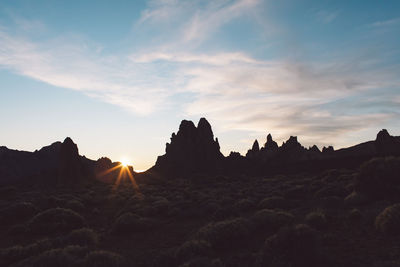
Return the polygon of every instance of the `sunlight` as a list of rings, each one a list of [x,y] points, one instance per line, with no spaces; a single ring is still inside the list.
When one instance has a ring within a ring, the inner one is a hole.
[[[128,159],[124,158],[123,157],[120,161],[120,162],[123,168],[124,167],[128,167],[130,165],[130,161]]]

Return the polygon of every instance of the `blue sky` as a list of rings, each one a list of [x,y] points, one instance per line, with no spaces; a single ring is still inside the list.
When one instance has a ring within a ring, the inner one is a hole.
[[[182,118],[196,121],[205,116],[211,123],[225,156],[232,150],[244,153],[256,138],[263,144],[269,132],[280,143],[295,134],[303,145],[331,145],[338,148],[373,139],[380,129],[387,128],[391,134],[400,136],[400,1],[269,1],[255,0],[177,1],[171,0],[129,1],[35,1],[1,0],[0,8],[0,143],[10,148],[32,151],[69,135],[78,145],[81,153],[92,159],[107,156],[114,160],[129,158],[136,169],[143,170],[153,165],[157,156],[162,154],[172,132],[176,131]]]

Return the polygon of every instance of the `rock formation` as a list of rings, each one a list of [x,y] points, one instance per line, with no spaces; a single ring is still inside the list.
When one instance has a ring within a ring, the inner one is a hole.
[[[323,153],[330,153],[334,152],[334,150],[333,146],[324,147],[326,146],[324,146],[322,150]]]
[[[253,158],[257,157],[260,150],[259,144],[257,140],[255,140],[251,149],[246,153],[246,157],[251,158]]]
[[[272,139],[272,135],[270,134],[268,134],[266,143],[265,143],[264,147],[266,150],[275,151],[278,149],[278,144]]]
[[[82,177],[83,166],[81,162],[79,154],[77,145],[73,142],[71,138],[67,137],[61,145],[59,156],[59,163],[58,174],[59,182],[63,182],[74,183],[78,182]]]
[[[166,144],[166,154],[158,157],[155,167],[158,170],[163,172],[180,173],[215,170],[218,166],[223,157],[222,153],[220,151],[220,147],[217,139],[214,140],[214,136],[212,131],[211,126],[205,118],[201,118],[197,126],[197,128],[192,121],[183,120],[180,125],[179,130],[177,134],[173,133],[171,138],[171,142]]]

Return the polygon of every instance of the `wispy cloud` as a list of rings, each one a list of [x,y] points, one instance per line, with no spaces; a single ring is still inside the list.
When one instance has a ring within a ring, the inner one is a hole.
[[[149,1],[148,8],[143,11],[138,24],[142,25],[147,22],[149,23],[174,24],[174,30],[179,32],[180,40],[181,43],[195,42],[199,43],[211,37],[213,33],[217,32],[221,27],[235,19],[253,12],[261,0],[236,0],[232,1],[220,0],[207,2],[201,1],[185,1],[163,0]]]
[[[253,134],[260,134],[270,130],[280,141],[291,135],[298,135],[306,142],[322,144],[343,144],[341,137],[352,132],[375,126],[392,119],[399,106],[398,94],[392,89],[400,87],[398,66],[388,69],[376,69],[369,58],[337,58],[321,62],[309,60],[296,61],[288,59],[260,59],[242,51],[198,51],[185,43],[198,43],[208,39],[222,27],[233,20],[255,11],[260,1],[252,0],[200,2],[162,0],[150,2],[149,7],[143,12],[138,25],[144,28],[150,24],[162,26],[171,19],[187,19],[187,23],[178,22],[177,27],[169,29],[168,34],[182,38],[165,43],[145,46],[135,51],[105,53],[101,46],[80,36],[58,36],[39,41],[0,27],[0,65],[17,73],[56,86],[76,90],[96,99],[122,107],[136,114],[145,115],[169,108],[179,94],[190,94],[190,100],[175,107],[188,116],[206,116],[216,123],[220,132],[235,130],[247,131]],[[361,95],[374,90],[380,90],[387,93],[376,97],[373,103]],[[327,24],[337,18],[337,13],[320,13],[320,20]],[[383,111],[373,106],[380,107],[384,103],[393,108]],[[351,105],[344,100],[351,98]]]
[[[321,10],[316,13],[316,16],[318,20],[319,21],[326,24],[330,23],[336,19],[338,17],[339,13],[338,11],[331,11]]]
[[[155,73],[154,66],[146,64],[134,64],[128,59],[123,56],[107,56],[102,54],[96,45],[89,44],[82,38],[57,38],[41,42],[36,42],[22,37],[14,36],[4,31],[0,31],[0,65],[17,73],[55,86],[77,90],[108,103],[119,105],[138,114],[148,114],[153,112],[165,102],[169,92],[164,89],[170,82],[159,76],[153,76],[150,83],[149,78]]]
[[[375,27],[382,27],[395,25],[400,23],[400,18],[393,18],[393,19],[381,21],[377,21],[371,24],[370,26]]]

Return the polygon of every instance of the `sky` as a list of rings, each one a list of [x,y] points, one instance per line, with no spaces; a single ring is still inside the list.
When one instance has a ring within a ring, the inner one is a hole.
[[[357,1],[241,0],[187,1],[165,0],[135,1],[90,1],[0,0],[0,144],[13,149],[33,151],[69,136],[78,144],[80,154],[92,159],[106,156],[115,161],[129,159],[135,170],[144,170],[154,165],[158,155],[163,155],[172,132],[177,132],[181,120],[188,119],[197,123],[202,116],[209,121],[225,155],[232,151],[246,153],[256,138],[263,145],[269,132],[280,145],[293,134],[306,147],[316,144],[320,147],[330,145],[339,148],[374,139],[379,130],[385,128],[393,135],[400,135],[400,1]]]

